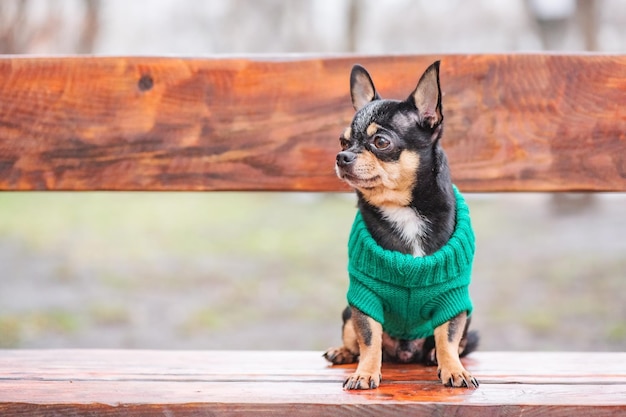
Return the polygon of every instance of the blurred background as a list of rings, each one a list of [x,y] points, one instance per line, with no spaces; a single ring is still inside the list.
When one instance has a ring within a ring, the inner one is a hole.
[[[0,348],[82,347],[105,348],[214,349],[325,349],[340,342],[340,314],[345,304],[347,236],[356,207],[353,194],[195,193],[20,193],[0,192]],[[551,50],[568,52],[595,51],[623,54],[626,50],[626,3],[618,0],[387,0],[209,0],[5,0],[0,3],[0,54],[74,54],[206,56],[216,54],[311,53],[408,54],[480,53]],[[626,196],[622,194],[583,195],[579,194],[468,194],[478,245],[472,290],[475,306],[473,326],[482,333],[482,350],[626,350]]]

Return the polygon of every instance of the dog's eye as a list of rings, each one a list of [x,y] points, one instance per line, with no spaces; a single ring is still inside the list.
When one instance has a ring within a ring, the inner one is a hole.
[[[386,139],[385,137],[379,136],[375,136],[373,139],[373,145],[379,150],[384,150],[390,147],[391,143],[390,140]]]
[[[340,137],[340,145],[342,150],[345,150],[349,148],[350,147],[350,143],[349,140],[345,139],[344,137]]]

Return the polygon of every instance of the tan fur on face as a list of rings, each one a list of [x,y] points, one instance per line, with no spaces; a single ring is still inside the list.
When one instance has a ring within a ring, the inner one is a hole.
[[[382,162],[370,152],[362,152],[355,163],[353,173],[363,180],[357,182],[351,181],[351,185],[358,189],[369,203],[377,207],[392,206],[407,206],[411,201],[411,192],[417,179],[416,172],[419,165],[419,156],[415,152],[404,151],[397,162]]]
[[[371,123],[367,128],[366,130],[366,134],[371,137],[372,136],[377,132],[380,127],[379,125],[375,123]]]
[[[347,140],[349,140],[351,136],[351,127],[347,127],[342,134],[342,137]]]

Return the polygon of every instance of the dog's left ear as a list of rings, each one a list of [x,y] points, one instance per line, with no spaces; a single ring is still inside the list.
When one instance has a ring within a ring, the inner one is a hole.
[[[419,119],[419,124],[423,127],[432,129],[441,123],[443,119],[441,104],[441,92],[439,78],[439,71],[440,61],[436,61],[424,72],[419,81],[416,88],[406,101],[414,105],[418,113]]]
[[[365,68],[357,64],[353,66],[350,77],[350,87],[351,97],[354,109],[357,111],[359,110],[372,101],[380,99],[372,80],[369,74]]]

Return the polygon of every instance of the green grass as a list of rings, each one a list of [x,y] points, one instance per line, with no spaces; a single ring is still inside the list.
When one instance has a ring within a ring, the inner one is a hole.
[[[354,196],[340,194],[228,193],[0,193],[0,261],[4,263],[0,283],[0,347],[63,346],[167,347],[270,348],[324,348],[339,341],[341,312],[345,304],[347,238],[355,210]],[[624,349],[626,343],[623,271],[626,267],[626,245],[610,237],[626,227],[619,200],[593,205],[596,212],[555,218],[545,201],[532,196],[469,198],[478,245],[471,291],[475,301],[473,325],[482,333],[483,349]]]
[[[97,304],[89,306],[88,316],[96,326],[112,326],[128,324],[131,320],[129,309],[126,307],[121,305],[105,304]]]
[[[44,339],[61,328],[69,334],[84,326],[83,333],[89,334],[99,327],[127,332],[130,340],[138,330],[136,322],[155,327],[154,332],[171,333],[171,337],[196,337],[203,332],[232,327],[252,320],[270,320],[278,314],[295,319],[304,314],[311,320],[338,315],[343,307],[346,284],[345,259],[346,238],[355,209],[352,196],[252,193],[0,193],[0,242],[18,249],[21,259],[10,263],[12,269],[0,284],[0,315],[5,315],[3,345],[28,345],[37,338]],[[61,301],[45,295],[46,291],[74,294],[68,308],[80,319],[72,323],[68,316],[65,327],[51,309],[64,308]],[[8,291],[39,307],[14,317],[15,310],[3,306],[2,297],[9,297]],[[17,277],[37,264],[52,265],[42,275],[28,276],[26,280],[36,282],[40,289],[33,295],[31,287]],[[28,314],[37,314],[44,326],[34,326]],[[164,311],[166,320],[141,315]],[[310,315],[310,302],[320,314]]]
[[[10,314],[0,316],[0,348],[14,348],[18,347],[27,339],[41,337],[45,334],[63,337],[71,336],[81,330],[81,318],[77,315],[69,311],[55,308],[55,309],[33,311],[21,314]]]
[[[15,348],[19,346],[22,339],[21,334],[21,322],[18,317],[10,316],[0,317],[0,348]]]
[[[0,236],[19,238],[38,250],[53,245],[75,245],[77,250],[84,248],[90,256],[98,256],[97,250],[101,248],[131,257],[149,258],[155,249],[162,249],[180,255],[196,256],[208,253],[227,254],[237,252],[271,255],[279,251],[286,256],[303,257],[311,245],[324,245],[337,239],[332,230],[346,231],[354,209],[344,198],[336,196],[321,197],[327,210],[312,210],[307,197],[297,194],[279,197],[261,193],[115,193],[0,193]],[[286,225],[290,226],[289,233],[281,233]],[[328,211],[338,213],[329,217]],[[320,229],[320,223],[328,226]]]

